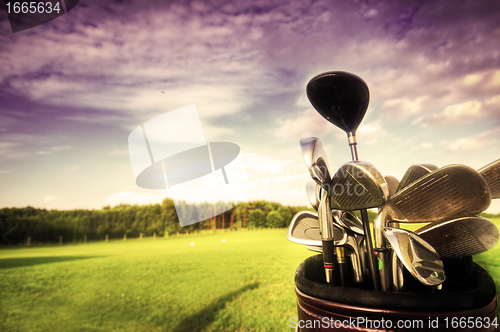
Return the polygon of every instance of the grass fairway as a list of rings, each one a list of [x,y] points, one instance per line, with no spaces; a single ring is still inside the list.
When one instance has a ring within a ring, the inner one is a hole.
[[[289,318],[296,315],[294,284],[294,271],[302,260],[314,254],[303,247],[286,241],[286,229],[247,231],[173,237],[167,239],[118,241],[39,248],[0,250],[0,331],[253,331],[289,331]],[[500,246],[474,258],[490,272],[500,290]],[[491,220],[500,226],[500,218]]]
[[[288,242],[285,229],[273,230],[246,231],[152,239],[121,241],[39,248],[4,250],[0,251],[0,331],[283,331],[288,329],[290,317],[296,316],[296,297],[294,291],[294,272],[301,261],[313,254],[304,247]]]

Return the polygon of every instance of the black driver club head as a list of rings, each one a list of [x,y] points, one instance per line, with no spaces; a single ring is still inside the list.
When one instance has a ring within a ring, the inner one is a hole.
[[[359,77],[351,73],[340,71],[332,71],[320,74],[312,78],[307,85],[306,90],[308,98],[313,106],[323,117],[336,126],[343,130],[349,135],[355,136],[356,130],[363,119],[367,109],[370,97],[367,84]]]

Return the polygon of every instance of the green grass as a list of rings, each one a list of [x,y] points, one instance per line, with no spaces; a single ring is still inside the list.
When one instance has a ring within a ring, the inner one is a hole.
[[[294,289],[294,271],[302,260],[314,254],[303,247],[286,241],[286,229],[273,230],[244,231],[199,235],[191,235],[154,240],[148,239],[47,247],[0,250],[0,331],[236,331],[290,331],[289,320],[297,314]],[[500,246],[474,258],[480,264],[491,274],[500,290]],[[490,219],[500,227],[500,218]]]
[[[274,230],[246,231],[173,237],[167,239],[116,241],[112,242],[0,251],[0,331],[281,331],[289,329],[289,318],[296,315],[296,296],[294,292],[294,273],[299,263],[312,254],[305,247],[288,242],[285,229]]]

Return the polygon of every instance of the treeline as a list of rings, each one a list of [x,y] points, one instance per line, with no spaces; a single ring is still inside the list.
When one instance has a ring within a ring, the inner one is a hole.
[[[278,228],[287,227],[295,213],[310,208],[284,206],[278,203],[263,201],[255,201],[239,204],[232,209],[213,218],[184,227],[180,226],[173,200],[167,198],[160,204],[146,205],[142,206],[124,204],[113,207],[106,206],[100,210],[72,210],[68,211],[37,209],[32,207],[18,208],[6,208],[0,209],[0,243],[9,245],[25,243],[29,237],[32,243],[51,243],[59,242],[62,236],[64,242],[81,242],[85,239],[89,240],[119,239],[124,237],[135,238],[141,236],[162,236],[203,230],[218,229],[261,228]],[[206,212],[214,207],[209,204],[185,204],[178,204],[183,209],[200,213]]]

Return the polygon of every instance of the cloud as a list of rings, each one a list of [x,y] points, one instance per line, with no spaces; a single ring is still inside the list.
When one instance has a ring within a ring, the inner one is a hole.
[[[391,99],[384,102],[382,106],[381,112],[386,114],[386,119],[392,122],[399,122],[407,118],[407,117],[420,111],[422,102],[426,97],[422,97],[411,100],[407,98],[403,98]]]
[[[423,142],[425,143],[422,143],[417,147],[412,148],[412,150],[426,150],[431,149],[435,146],[434,145],[433,143]]]
[[[55,197],[53,196],[46,196],[44,199],[45,201],[49,201],[54,200]]]
[[[485,117],[485,113],[482,110],[482,103],[478,101],[468,101],[463,103],[447,106],[442,112],[423,116],[414,120],[413,123],[424,127],[435,126],[439,126],[460,125],[474,122]]]
[[[29,155],[28,148],[31,147],[36,147],[40,141],[45,140],[42,138],[40,138],[35,135],[23,134],[9,134],[1,137],[2,141],[0,141],[0,157],[4,159],[19,159],[25,157]]]
[[[80,166],[78,165],[74,165],[70,167],[64,169],[64,171],[69,172],[74,172],[79,170],[80,168]]]
[[[451,142],[445,141],[440,142],[440,145],[444,146],[447,150],[451,151],[462,152],[483,150],[485,148],[499,143],[500,141],[497,137],[500,132],[500,129],[496,128],[491,130],[490,130],[471,137],[457,139]]]
[[[304,137],[319,136],[323,134],[330,129],[333,125],[321,116],[317,111],[312,108],[310,108],[298,114],[297,117],[284,120],[278,120],[277,127],[274,131],[274,135],[280,138],[295,139]]]
[[[363,142],[363,144],[375,144],[379,138],[387,135],[387,134],[383,126],[382,120],[378,120],[366,123],[362,123],[357,130],[356,134],[358,141]],[[343,138],[345,139],[345,135]]]
[[[483,105],[485,112],[486,112],[493,118],[497,118],[495,119],[500,120],[500,95],[497,95],[485,101]]]

